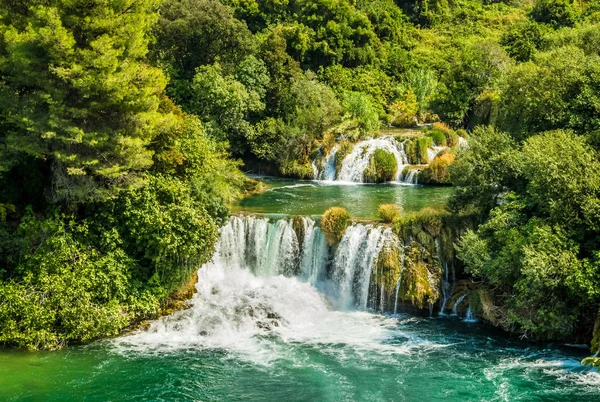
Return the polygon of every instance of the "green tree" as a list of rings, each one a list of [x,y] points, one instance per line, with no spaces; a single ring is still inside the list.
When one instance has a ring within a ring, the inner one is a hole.
[[[83,200],[105,198],[113,189],[126,187],[136,183],[139,172],[152,164],[152,154],[146,147],[170,118],[157,110],[166,82],[160,70],[145,64],[149,30],[157,18],[158,1],[125,1],[105,3],[78,0],[64,1],[36,1],[26,3],[2,1],[0,19],[0,125],[0,173],[6,175],[26,158],[33,158],[44,170],[53,172],[51,183],[45,190],[49,199],[56,202],[75,202]]]
[[[530,13],[530,17],[537,22],[548,24],[554,28],[559,28],[565,26],[573,26],[577,17],[577,12],[570,0],[536,0]]]

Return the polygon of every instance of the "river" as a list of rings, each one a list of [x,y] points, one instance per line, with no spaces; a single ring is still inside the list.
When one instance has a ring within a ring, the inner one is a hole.
[[[190,308],[153,322],[148,330],[54,352],[27,352],[6,350],[0,353],[0,401],[246,401],[565,401],[600,400],[600,374],[582,368],[579,362],[588,350],[558,345],[528,343],[457,316],[409,312],[381,313],[370,301],[369,283],[375,257],[390,234],[390,230],[365,223],[354,225],[346,233],[337,250],[331,252],[312,218],[303,218],[303,238],[296,236],[291,219],[233,217],[223,230],[214,260],[200,269],[196,293],[190,303]],[[306,206],[305,214],[317,214],[326,205],[319,192],[357,193],[366,199],[369,192],[382,192],[379,201],[356,206],[343,195],[339,198],[368,218],[375,213],[371,205],[404,198],[404,208],[410,210],[420,197],[425,201],[438,189],[397,186],[333,186],[317,183],[278,183],[277,189],[256,198],[280,197],[279,203],[264,203],[265,211],[284,213],[297,198],[308,197],[311,190],[314,203]]]

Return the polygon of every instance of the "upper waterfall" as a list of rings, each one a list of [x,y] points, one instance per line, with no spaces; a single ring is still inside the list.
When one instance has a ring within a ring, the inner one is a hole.
[[[397,166],[397,170],[393,178],[392,182],[411,184],[417,184],[417,169],[406,169],[411,164],[406,152],[404,142],[390,136],[384,136],[378,138],[370,139],[361,141],[355,144],[351,152],[346,155],[342,155],[343,159],[340,162],[340,146],[337,144],[332,147],[327,154],[321,156],[320,163],[320,169],[318,163],[313,162],[314,180],[333,181],[351,183],[362,183],[366,182],[365,174],[370,165],[371,159],[376,150],[383,150],[394,156]],[[431,160],[439,151],[439,149],[431,149],[429,153]]]
[[[398,170],[393,181],[401,181],[402,173],[405,166],[408,165],[408,159],[405,152],[403,144],[390,137],[381,137],[383,138],[372,139],[363,141],[356,144],[352,152],[344,158],[337,176],[337,181],[364,183],[364,171],[368,168],[370,159],[376,149],[382,149],[391,153],[395,158],[398,166]]]

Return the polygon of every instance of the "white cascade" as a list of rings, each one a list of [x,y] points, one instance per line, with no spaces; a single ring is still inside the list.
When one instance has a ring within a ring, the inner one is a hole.
[[[465,318],[462,320],[465,322],[473,323],[478,322],[477,318],[474,313],[473,314],[470,304],[467,310]]]
[[[468,294],[469,293],[465,293],[457,299],[453,307],[452,314],[453,316],[457,316],[458,315],[457,310],[458,307]]]
[[[409,169],[402,181],[403,182],[407,184],[412,184],[417,185],[418,183],[418,176],[419,170],[417,169]]]
[[[401,181],[402,172],[405,166],[408,165],[408,160],[405,152],[403,143],[400,143],[392,137],[380,137],[382,138],[371,139],[359,142],[354,147],[351,153],[344,158],[337,176],[337,181],[363,183],[364,181],[364,171],[368,168],[371,155],[378,149],[383,149],[393,154],[396,159],[398,167],[398,171],[394,181]]]
[[[355,308],[363,310],[367,308],[371,271],[376,264],[380,252],[384,245],[393,236],[391,229],[380,226],[353,224],[346,229],[335,254],[331,275],[336,288],[333,300],[337,308],[344,309],[351,309]]]
[[[315,180],[335,181],[337,172],[336,165],[336,158],[339,147],[338,145],[335,145],[329,152],[326,156],[323,165],[323,169],[319,173],[318,168],[315,176]]]

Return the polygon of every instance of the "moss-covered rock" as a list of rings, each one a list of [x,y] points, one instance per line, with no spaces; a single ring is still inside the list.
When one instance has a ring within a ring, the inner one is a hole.
[[[411,303],[421,308],[426,305],[433,305],[439,298],[441,271],[440,267],[436,259],[432,258],[430,253],[424,248],[416,242],[412,242],[408,247],[408,251],[405,256],[404,270],[402,272],[401,284],[399,294],[403,300],[410,300]]]
[[[355,144],[350,141],[346,139],[340,142],[338,146],[338,151],[336,152],[335,159],[336,171],[339,172],[342,166],[343,161],[348,155],[352,153]]]
[[[496,303],[493,291],[489,287],[478,285],[469,293],[468,300],[468,305],[471,309],[473,313],[495,327],[504,328],[506,327],[508,323],[506,307],[503,307]]]
[[[325,212],[321,219],[320,227],[324,234],[329,245],[331,246],[339,243],[350,221],[350,215],[344,208],[336,207],[332,207]]]
[[[382,149],[378,149],[370,156],[369,166],[365,171],[365,181],[371,183],[382,183],[392,181],[396,176],[398,169],[398,164],[396,158],[392,153]]]
[[[295,216],[292,222],[292,226],[298,240],[298,242],[300,250],[302,249],[304,238],[306,233],[305,232],[305,223],[304,225],[305,218],[302,216]]]
[[[400,278],[402,269],[401,256],[401,244],[396,241],[389,241],[383,247],[378,257],[376,267],[371,272],[371,286],[370,293],[372,296],[371,303],[371,307],[383,311],[393,311],[398,280]]]

